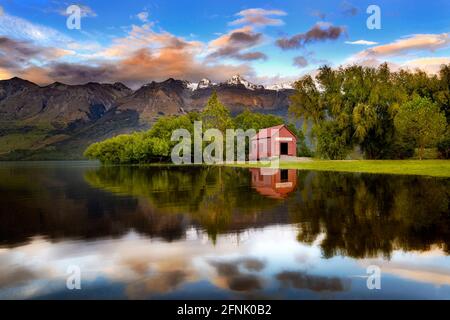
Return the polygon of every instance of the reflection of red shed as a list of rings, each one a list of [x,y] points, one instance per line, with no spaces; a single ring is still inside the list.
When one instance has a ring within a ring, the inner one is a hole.
[[[297,170],[287,170],[267,168],[252,168],[250,170],[252,174],[252,187],[256,189],[260,194],[270,198],[281,199],[285,198],[288,194],[295,190],[297,182]]]
[[[296,156],[297,139],[294,133],[289,130],[285,124],[268,128],[261,129],[258,134],[251,138],[250,160],[256,160],[282,156],[282,155],[291,156]]]

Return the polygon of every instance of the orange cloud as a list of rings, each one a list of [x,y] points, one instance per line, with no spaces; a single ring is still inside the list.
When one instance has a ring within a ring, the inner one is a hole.
[[[91,60],[85,60],[78,63],[69,63],[56,60],[67,52],[57,48],[45,48],[45,55],[53,54],[52,62],[38,66],[31,63],[24,64],[20,63],[9,67],[10,58],[6,61],[0,60],[0,66],[4,69],[2,73],[4,77],[9,76],[12,71],[16,75],[40,84],[48,84],[55,81],[71,84],[78,84],[92,81],[103,82],[113,82],[120,81],[132,87],[136,87],[154,80],[158,81],[165,80],[169,77],[194,81],[207,77],[214,81],[221,81],[235,74],[252,75],[254,71],[247,65],[228,65],[213,59],[204,62],[200,57],[207,47],[202,43],[197,41],[189,41],[166,32],[155,32],[150,24],[145,24],[141,26],[133,26],[126,37],[115,39],[112,45],[90,56]],[[229,41],[240,45],[238,52],[247,43],[255,43],[259,41],[260,35],[252,32],[232,34]],[[16,49],[29,55],[42,56],[41,48],[34,47],[17,42]],[[246,52],[242,54],[242,60],[250,60],[259,58],[258,53]]]
[[[441,34],[418,34],[397,40],[391,43],[370,48],[363,51],[357,54],[356,58],[381,57],[403,54],[416,50],[423,50],[432,51],[449,46],[450,44],[450,40],[449,33],[443,33]]]

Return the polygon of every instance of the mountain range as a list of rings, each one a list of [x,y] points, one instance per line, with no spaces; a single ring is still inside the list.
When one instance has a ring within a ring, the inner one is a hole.
[[[254,84],[237,75],[225,82],[216,84],[207,79],[203,79],[196,83],[180,80],[171,79],[161,82],[151,82],[134,91],[121,83],[103,84],[90,82],[82,85],[68,85],[57,82],[47,86],[40,86],[29,81],[18,78],[0,81],[0,160],[47,160],[80,159],[85,148],[91,143],[119,134],[148,129],[158,117],[202,110],[213,91],[217,92],[219,98],[235,115],[247,108],[255,112],[268,113],[286,116],[290,97],[294,91],[291,85],[287,84],[266,87]]]

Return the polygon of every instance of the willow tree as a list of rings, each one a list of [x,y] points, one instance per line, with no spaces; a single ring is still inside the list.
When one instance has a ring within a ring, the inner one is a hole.
[[[359,66],[350,66],[345,68],[333,69],[327,66],[321,67],[314,80],[311,76],[306,76],[295,84],[296,93],[291,97],[290,113],[297,117],[313,123],[313,128],[312,132],[316,134],[317,145],[320,145],[319,155],[329,157],[335,155],[342,159],[355,145],[359,145],[367,158],[386,158],[394,135],[394,126],[393,119],[400,104],[405,98],[404,92],[394,87],[392,74],[385,63],[376,69]],[[329,133],[331,127],[333,134]],[[327,150],[327,146],[333,149]]]
[[[397,129],[401,135],[409,137],[414,140],[419,151],[418,154],[420,159],[423,159],[425,147],[433,147],[437,144],[444,133],[445,133],[447,125],[445,115],[439,108],[437,104],[431,102],[430,99],[417,96],[413,100],[406,103],[401,107],[395,118],[395,124]]]

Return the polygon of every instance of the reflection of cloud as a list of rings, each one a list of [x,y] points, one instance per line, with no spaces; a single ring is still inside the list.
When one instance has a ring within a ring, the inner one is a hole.
[[[265,262],[261,261],[262,260],[247,258],[242,261],[245,268],[250,271],[261,271],[265,266]]]
[[[241,258],[228,261],[211,261],[210,265],[214,267],[219,278],[213,282],[222,287],[229,288],[230,290],[242,292],[249,292],[262,289],[263,285],[262,280],[259,276],[242,272],[239,266],[243,265],[248,271],[254,271],[259,272],[264,268],[265,264],[264,262],[257,259],[247,258]]]
[[[230,240],[229,235],[220,235],[214,245],[207,241],[207,235],[191,228],[185,240],[169,242],[148,238],[131,233],[121,237],[92,241],[62,241],[52,242],[42,239],[32,239],[29,244],[12,248],[0,248],[0,298],[37,298],[57,295],[60,289],[68,299],[71,293],[67,293],[65,286],[67,265],[78,265],[81,269],[83,289],[91,289],[100,278],[106,283],[120,284],[125,290],[111,293],[114,297],[140,299],[172,293],[183,294],[190,284],[207,284],[205,291],[197,291],[198,297],[215,298],[219,290],[222,297],[262,298],[283,297],[278,285],[309,290],[319,296],[328,292],[338,293],[350,289],[357,297],[360,292],[344,279],[336,276],[336,265],[340,274],[364,274],[365,266],[357,266],[358,260],[343,258],[322,260],[319,242],[307,247],[296,240],[298,229],[292,226],[275,226],[261,230],[249,231],[248,239],[238,244]],[[423,283],[448,284],[448,256],[440,249],[428,253],[414,252],[407,255],[398,252],[392,256],[393,261],[364,260],[364,263],[381,265],[382,272],[393,269],[413,280],[418,276]],[[305,272],[283,271],[287,268],[298,268],[299,261],[303,271],[319,267],[330,277],[310,275]],[[417,288],[415,283],[405,282],[405,289]],[[414,268],[404,267],[408,264],[415,264]]]
[[[395,251],[392,256],[390,262],[379,259],[372,259],[364,260],[361,264],[365,267],[372,265],[376,265],[380,267],[382,274],[391,274],[404,279],[416,281],[417,282],[433,284],[437,286],[441,286],[445,285],[450,286],[450,270],[446,264],[439,263],[443,257],[448,256],[441,248],[434,246],[428,251],[413,251],[406,253],[402,251]]]
[[[276,275],[277,280],[280,281],[283,286],[288,287],[292,287],[298,289],[306,289],[319,292],[326,291],[343,291],[348,290],[350,284],[350,280],[344,281],[342,279],[335,277],[330,278],[321,276],[309,275],[303,272],[285,271]]]
[[[230,289],[234,291],[246,292],[263,289],[262,288],[262,283],[259,277],[255,275],[251,275],[241,274],[242,275],[237,275],[232,277],[228,279],[228,285]]]
[[[37,278],[37,275],[27,268],[15,266],[10,266],[10,268],[2,268],[0,275],[0,288],[6,288],[19,285],[35,279]]]
[[[171,292],[175,290],[184,283],[188,280],[188,273],[182,270],[175,270],[171,271],[158,273],[150,277],[147,277],[145,280],[132,283],[126,288],[127,296],[131,299],[139,299],[147,297],[153,294],[162,294]]]

